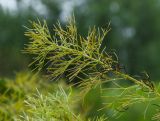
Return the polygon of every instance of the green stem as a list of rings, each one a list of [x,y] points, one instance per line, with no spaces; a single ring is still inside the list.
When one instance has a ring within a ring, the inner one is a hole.
[[[135,83],[136,84],[140,85],[141,86],[145,87],[151,91],[155,93],[155,95],[156,95],[160,97],[160,93],[156,90],[154,90],[152,89],[141,81],[136,79],[132,77],[127,74],[122,73],[117,71],[113,71],[113,73],[127,80],[129,80]]]

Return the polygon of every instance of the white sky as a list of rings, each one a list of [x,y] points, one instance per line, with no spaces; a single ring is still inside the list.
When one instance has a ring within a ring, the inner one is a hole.
[[[38,0],[22,0],[21,7],[21,8],[26,9],[30,6],[32,6],[35,11],[42,15],[46,15],[47,14],[47,10],[45,6]],[[16,0],[0,0],[0,6],[4,7],[2,8],[6,10],[6,9],[13,12],[14,11],[16,11],[18,6],[17,7],[17,3]]]
[[[16,1],[14,0],[0,0],[0,4],[3,8],[7,9],[5,8],[9,9],[8,8],[12,10],[16,10],[17,6]]]
[[[32,6],[33,9],[41,15],[47,15],[48,11],[47,13],[47,9],[46,6],[43,5],[40,1],[41,0],[22,0],[21,6],[19,6],[23,9],[22,10],[28,9],[29,6]],[[73,8],[75,5],[78,6],[82,4],[84,4],[82,3],[86,0],[67,0],[65,1],[64,1],[61,7],[62,7],[62,12],[60,16],[61,20],[65,21],[67,20],[67,16],[68,17],[71,15]],[[0,6],[2,6],[4,10],[5,9],[6,9],[12,12],[15,11],[17,11],[17,6],[18,8],[16,1],[17,0],[0,0]]]

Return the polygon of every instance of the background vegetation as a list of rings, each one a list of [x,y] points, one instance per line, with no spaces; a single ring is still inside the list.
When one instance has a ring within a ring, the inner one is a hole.
[[[25,27],[29,24],[28,20],[37,20],[38,17],[41,20],[46,19],[49,29],[53,30],[53,25],[58,20],[62,21],[62,26],[66,24],[66,16],[70,15],[73,11],[76,18],[78,29],[82,35],[87,35],[88,27],[93,26],[107,27],[109,22],[111,22],[111,30],[103,42],[103,46],[108,46],[107,50],[115,49],[121,63],[125,65],[126,70],[129,74],[136,75],[145,70],[149,73],[150,79],[157,84],[160,78],[159,72],[160,62],[159,64],[160,58],[158,53],[160,50],[160,40],[159,42],[160,34],[158,33],[160,30],[160,18],[159,14],[160,8],[160,2],[157,0],[143,0],[139,2],[138,0],[129,0],[131,1],[123,0],[119,1],[115,0],[83,0],[79,1],[55,0],[36,0],[35,2],[31,2],[25,6],[25,0],[16,0],[16,7],[15,9],[0,7],[0,78],[1,76],[0,85],[0,96],[1,104],[0,108],[2,120],[11,120],[15,116],[22,115],[18,113],[29,108],[24,108],[23,100],[34,92],[36,93],[36,88],[42,87],[38,90],[42,93],[51,93],[58,87],[53,84],[50,90],[50,82],[48,82],[40,76],[34,77],[26,71],[28,68],[27,66],[31,61],[32,57],[21,53],[25,43],[28,43],[27,39],[24,35]],[[78,107],[74,110],[82,112],[81,119],[84,119],[84,117],[93,118],[94,115],[101,116],[106,113],[105,109],[101,112],[97,112],[98,107],[100,106],[103,100],[99,95],[97,87],[89,93],[86,99],[86,104],[85,108],[78,104]],[[146,105],[139,104],[128,110],[122,113],[123,115],[118,120],[127,120],[132,121],[133,119],[139,121],[150,121],[155,111],[154,105],[149,109],[145,116],[148,118],[144,118],[144,110],[146,109]],[[15,74],[20,71],[25,71],[25,73]],[[86,105],[90,103],[89,107]],[[41,7],[35,7],[36,5]]]

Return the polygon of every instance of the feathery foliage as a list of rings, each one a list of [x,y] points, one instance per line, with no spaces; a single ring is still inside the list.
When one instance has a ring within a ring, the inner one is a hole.
[[[75,100],[75,96],[72,95],[72,91],[69,91],[69,93],[66,93],[62,87],[58,87],[60,88],[54,93],[50,93],[47,95],[42,95],[37,89],[37,94],[33,96],[29,96],[25,102],[29,108],[21,117],[21,118],[16,120],[21,121],[33,121],[37,120],[44,121],[87,121],[86,119],[82,118],[83,117],[79,115],[74,113],[76,111],[73,111],[75,107],[74,103],[76,102],[73,98],[73,96]],[[106,119],[102,117],[98,118],[96,118],[91,121],[106,121]],[[90,121],[89,119],[88,121]]]
[[[106,29],[100,29],[96,30],[96,28],[90,29],[86,38],[83,37],[78,34],[74,19],[72,19],[66,27],[65,29],[62,28],[59,22],[54,27],[54,31],[55,33],[52,38],[45,21],[43,25],[41,25],[40,21],[38,24],[32,21],[33,29],[28,29],[28,31],[24,34],[27,36],[32,40],[27,46],[24,51],[31,54],[36,55],[32,64],[36,63],[38,70],[41,70],[43,66],[47,65],[47,70],[51,75],[54,79],[60,76],[66,72],[68,74],[65,76],[69,77],[69,80],[73,80],[76,77],[78,77],[78,74],[81,73],[85,76],[90,77],[94,76],[95,77],[101,74],[99,72],[98,68],[99,69],[103,70],[103,73],[105,73],[111,70],[112,70],[112,63],[114,62],[111,56],[104,52],[104,48],[102,51],[101,48],[101,44],[105,36],[108,32],[110,30]]]
[[[47,82],[41,81],[43,80],[34,75],[29,72],[20,72],[22,73],[17,73],[15,79],[11,80],[6,78],[7,79],[0,80],[1,89],[0,90],[0,120],[3,121],[10,121],[14,120],[14,118],[19,116],[20,112],[21,112],[26,109],[25,105],[24,104],[24,99],[28,96],[35,92],[37,87],[38,89],[40,88],[43,93],[47,90],[44,89],[46,88],[49,90],[47,91],[55,89],[53,84],[48,84]]]
[[[111,92],[111,95],[104,96],[104,98],[107,98],[107,102],[103,106],[113,110],[113,116],[120,112],[127,111],[128,107],[134,104],[148,102],[149,105],[154,100],[160,99],[159,89],[155,87],[153,83],[148,79],[148,75],[145,71],[143,74],[145,78],[140,76],[140,78],[133,77],[123,72],[121,66],[120,68],[119,60],[115,52],[111,51],[106,51],[107,46],[102,48],[102,43],[105,37],[108,33],[110,29],[108,25],[107,29],[99,28],[94,27],[89,29],[87,37],[84,37],[78,34],[78,31],[76,27],[75,19],[73,17],[66,26],[67,27],[62,27],[59,21],[54,27],[53,35],[51,35],[49,30],[45,21],[42,24],[39,20],[37,24],[36,22],[31,22],[32,28],[27,28],[27,32],[24,34],[30,38],[30,42],[25,46],[24,52],[34,55],[34,61],[29,65],[36,65],[36,68],[38,71],[45,70],[53,80],[57,80],[60,78],[65,77],[71,81],[75,79],[74,84],[77,84],[82,90],[82,94],[87,94],[91,89],[96,87],[97,85],[101,85],[102,96],[107,91]],[[134,84],[125,87],[122,83],[130,80]],[[107,83],[113,86],[103,87],[104,83]]]
[[[34,61],[29,65],[35,64],[39,72],[44,66],[46,69],[48,74],[54,79],[60,77],[65,73],[71,82],[75,77],[79,78],[84,82],[95,80],[102,80],[102,76],[107,76],[104,81],[112,79],[116,77],[120,77],[124,79],[132,81],[137,84],[147,88],[150,90],[153,90],[153,84],[147,81],[148,84],[144,83],[143,80],[138,80],[120,71],[119,66],[118,58],[115,52],[106,52],[105,49],[106,47],[102,48],[101,44],[109,31],[109,27],[106,29],[101,28],[95,29],[97,28],[90,29],[86,38],[78,34],[75,22],[75,19],[70,19],[69,24],[63,29],[59,22],[54,27],[54,36],[51,35],[47,26],[46,21],[42,25],[38,20],[38,23],[34,22],[31,22],[33,28],[29,29],[29,27],[25,33],[25,35],[29,37],[31,41],[25,46],[24,52],[34,55]],[[84,79],[77,74],[81,74],[87,78],[88,81],[83,81]],[[110,72],[112,75],[110,79]]]

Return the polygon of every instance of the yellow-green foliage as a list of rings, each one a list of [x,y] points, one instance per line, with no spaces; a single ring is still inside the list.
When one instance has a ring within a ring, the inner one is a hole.
[[[54,89],[54,86],[50,84],[47,84],[49,83],[41,80],[38,76],[34,75],[29,72],[20,72],[22,73],[17,73],[15,79],[6,79],[8,78],[2,79],[0,81],[0,87],[1,85],[0,94],[0,120],[3,121],[8,121],[12,120],[16,117],[19,116],[20,112],[21,112],[27,109],[26,108],[24,104],[24,100],[26,97],[26,96],[30,95],[36,91],[36,87],[37,89],[41,89],[42,92],[45,93],[45,91],[50,91],[48,90]],[[47,90],[44,89],[47,88]]]
[[[29,108],[29,109],[25,111],[28,114],[25,114],[20,118],[25,121],[31,120],[32,121],[38,120],[47,121],[67,121],[80,120],[79,116],[73,113],[74,103],[77,100],[73,100],[71,93],[70,94],[66,94],[66,93],[61,86],[60,88],[53,93],[52,93],[45,95],[41,94],[37,89],[37,94],[33,96],[29,96],[25,102]]]
[[[76,98],[80,98],[76,95],[70,90],[69,89],[68,94],[62,87],[58,87],[60,88],[51,93],[49,93],[46,95],[41,94],[37,89],[37,94],[32,96],[28,96],[27,100],[25,102],[28,107],[28,109],[26,109],[24,114],[20,116],[20,118],[16,120],[21,121],[34,121],[38,120],[43,121],[90,121],[90,119],[86,120],[88,119],[84,117],[78,113],[74,113],[78,111],[74,110],[76,109],[78,105],[77,104],[78,99]],[[103,117],[98,118],[97,116],[97,118],[93,118],[92,121],[107,121],[107,119]]]
[[[96,28],[94,27],[89,29],[87,37],[84,37],[78,34],[76,26],[74,18],[69,21],[68,25],[64,28],[62,28],[59,22],[54,27],[54,33],[55,34],[51,35],[47,26],[46,21],[42,25],[38,20],[38,23],[34,22],[31,22],[32,28],[27,28],[27,32],[25,32],[25,36],[29,37],[30,41],[25,47],[24,52],[34,55],[34,61],[29,65],[35,64],[39,72],[43,68],[45,68],[52,79],[56,79],[60,77],[64,74],[71,81],[76,77],[80,79],[82,86],[86,86],[86,85],[90,86],[90,87],[99,83],[105,83],[101,81],[108,82],[118,78],[123,79],[129,80],[140,86],[144,87],[151,91],[154,90],[153,84],[146,79],[147,83],[144,83],[144,80],[138,79],[132,77],[122,72],[117,67],[119,63],[118,58],[115,52],[108,52],[105,50],[107,47],[102,48],[102,43],[105,37],[110,29]],[[102,76],[105,76],[105,79],[103,80]],[[79,74],[84,75],[80,76]]]
[[[47,68],[48,74],[49,72],[54,79],[55,79],[60,76],[66,72],[68,78],[71,80],[78,76],[79,73],[82,73],[84,75],[92,77],[92,76],[96,77],[99,73],[98,74],[97,66],[103,70],[103,74],[111,70],[112,63],[114,62],[111,56],[106,53],[107,54],[103,54],[104,50],[100,50],[103,39],[108,32],[110,30],[99,28],[98,30],[94,27],[95,28],[89,30],[88,35],[86,38],[83,37],[77,33],[77,30],[74,19],[72,21],[71,19],[69,23],[64,30],[58,21],[58,24],[54,26],[54,30],[55,34],[52,36],[49,31],[46,23],[45,20],[42,26],[40,22],[39,23],[31,22],[33,28],[26,30],[28,31],[24,34],[29,37],[30,37],[30,43],[26,45],[24,52],[35,55],[34,61],[30,64],[36,64],[36,65],[39,71],[40,70],[47,64]],[[89,73],[90,70],[92,73]],[[95,72],[92,71],[93,69]]]
[[[71,82],[74,80],[74,84],[78,85],[82,89],[81,94],[86,95],[91,89],[95,88],[99,85],[101,88],[101,95],[106,101],[103,107],[109,109],[112,114],[111,116],[116,116],[121,112],[125,111],[134,104],[141,103],[147,103],[145,113],[152,102],[160,99],[159,87],[155,87],[153,83],[149,80],[147,72],[144,72],[145,78],[142,77],[136,78],[122,71],[119,66],[119,61],[117,56],[115,52],[108,52],[107,50],[108,46],[102,48],[102,43],[105,37],[108,33],[110,29],[96,28],[97,27],[90,28],[86,37],[81,36],[78,32],[76,27],[75,18],[69,20],[69,23],[63,28],[59,22],[54,26],[53,31],[53,35],[51,35],[49,30],[45,21],[42,23],[38,21],[38,23],[34,22],[31,22],[32,27],[27,29],[26,36],[29,37],[30,41],[26,46],[24,50],[25,53],[33,54],[34,59],[31,65],[35,65],[38,71],[43,70],[48,74],[51,79],[56,80],[60,78],[64,77]],[[126,85],[128,81],[132,82],[132,85]],[[155,115],[154,119],[157,119],[158,115]]]

